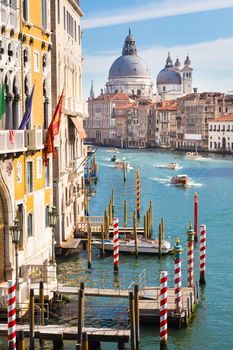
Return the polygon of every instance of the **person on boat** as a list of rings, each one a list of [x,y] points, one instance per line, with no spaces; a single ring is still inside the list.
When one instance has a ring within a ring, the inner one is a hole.
[[[115,154],[111,159],[111,161],[115,162],[117,158]]]

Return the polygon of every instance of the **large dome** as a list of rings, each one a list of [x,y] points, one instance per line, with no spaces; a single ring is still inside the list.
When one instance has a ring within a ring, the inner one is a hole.
[[[146,78],[150,78],[150,76],[148,68],[146,64],[143,59],[138,56],[134,55],[123,55],[125,56],[121,56],[115,60],[111,67],[109,71],[109,79],[112,79],[122,77],[134,77],[136,78],[141,77]]]
[[[160,71],[157,77],[157,85],[160,84],[165,84],[163,85],[170,84],[181,84],[181,77],[180,73],[168,68],[164,68],[164,69]]]

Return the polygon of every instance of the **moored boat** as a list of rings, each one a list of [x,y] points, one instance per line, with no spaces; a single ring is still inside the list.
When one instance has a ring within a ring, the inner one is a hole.
[[[187,175],[183,174],[181,174],[174,176],[171,180],[171,184],[178,186],[182,186],[185,187],[189,184],[190,180],[190,179]]]
[[[142,239],[138,239],[138,253],[147,254],[159,254],[159,241],[157,240]],[[135,251],[135,240],[133,239],[119,239],[119,252],[130,253],[134,253]],[[168,254],[172,250],[170,242],[163,240],[162,243],[162,249],[161,253],[164,254]],[[104,240],[104,247],[106,251],[113,251],[113,240]],[[100,249],[102,249],[102,241],[97,239],[94,239],[92,243],[93,243],[93,245]]]
[[[110,148],[105,151],[108,153],[119,153],[119,150],[117,148],[113,147],[114,148]]]
[[[197,152],[187,152],[185,156],[185,159],[194,160],[202,159],[202,156]]]

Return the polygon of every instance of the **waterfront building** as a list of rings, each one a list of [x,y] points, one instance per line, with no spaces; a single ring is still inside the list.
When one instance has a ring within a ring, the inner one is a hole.
[[[193,69],[191,66],[191,61],[188,55],[185,60],[183,68],[181,68],[181,64],[178,58],[173,66],[173,64],[169,51],[165,66],[159,73],[156,80],[157,90],[162,100],[167,100],[176,99],[186,94],[190,94],[192,91],[192,75]]]
[[[156,104],[156,123],[155,138],[157,141],[157,146],[164,148],[170,149],[171,148],[175,148],[176,140],[176,127],[177,105],[177,101],[175,100],[170,100],[166,101],[158,102]]]
[[[208,150],[208,122],[213,120],[222,115],[233,112],[233,96],[218,92],[208,92],[198,93],[196,92],[182,97],[177,100],[177,142],[176,147],[180,149],[193,149],[196,145],[199,149]]]
[[[149,70],[145,62],[142,58],[137,55],[136,42],[129,29],[129,33],[126,38],[123,46],[122,55],[115,60],[112,65],[109,71],[108,80],[106,84],[106,92],[109,94],[120,92],[124,92],[130,95],[134,95],[140,97],[151,98],[153,93],[153,86],[150,75]]]
[[[233,153],[233,114],[227,114],[229,115],[224,115],[219,117],[212,121],[209,121],[208,126],[209,124],[208,150],[212,152],[220,152],[227,153],[225,152]]]
[[[52,249],[51,229],[48,225],[48,213],[53,201],[52,194],[52,163],[49,157],[48,166],[44,166],[43,138],[44,132],[51,118],[51,70],[50,59],[51,42],[50,19],[50,1],[2,1],[0,20],[1,31],[0,40],[0,81],[3,87],[3,97],[4,101],[1,106],[5,105],[5,113],[1,114],[0,129],[0,276],[0,283],[10,279],[14,279],[16,263],[14,251],[9,230],[9,226],[13,221],[17,217],[23,229],[19,246],[19,265],[21,273],[20,290],[26,288],[26,277],[30,277],[28,268],[32,265],[47,266],[50,260]],[[25,129],[24,119],[26,110],[30,117]]]
[[[53,164],[54,205],[56,205],[59,216],[59,222],[57,226],[55,238],[57,248],[61,247],[63,241],[67,240],[73,236],[76,224],[80,216],[84,214],[84,192],[82,187],[84,172],[84,162],[86,155],[86,148],[83,144],[85,136],[85,132],[83,128],[83,120],[85,108],[82,96],[82,42],[80,20],[83,14],[78,0],[61,0],[59,1],[51,0],[51,25],[53,33],[52,38],[53,49],[52,50],[52,89],[53,93],[52,104],[52,110],[55,110],[59,98],[64,88],[64,93],[63,112],[61,118],[60,131],[57,143],[56,155]]]

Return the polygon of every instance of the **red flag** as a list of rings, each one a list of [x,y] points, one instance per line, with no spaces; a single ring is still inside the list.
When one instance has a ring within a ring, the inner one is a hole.
[[[55,158],[54,138],[55,136],[59,134],[60,122],[61,117],[62,109],[64,94],[64,88],[63,90],[58,103],[52,119],[48,129],[46,139],[44,151],[44,162],[47,167],[48,163],[48,154],[51,153],[53,154],[53,158]]]

